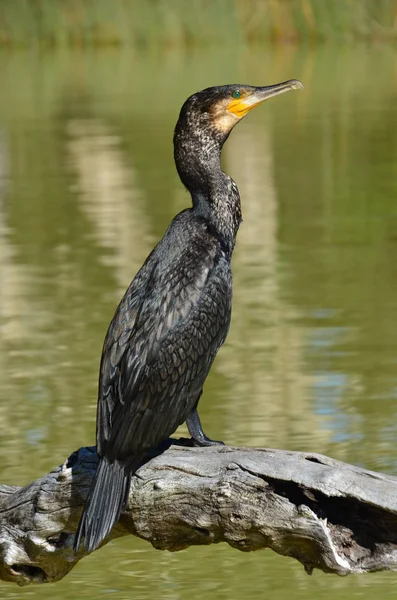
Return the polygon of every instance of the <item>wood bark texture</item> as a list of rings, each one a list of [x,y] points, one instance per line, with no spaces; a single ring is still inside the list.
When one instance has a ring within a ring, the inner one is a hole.
[[[145,539],[158,549],[173,551],[181,550],[189,546],[225,542],[235,548],[246,552],[269,548],[282,555],[292,557],[301,562],[309,575],[315,567],[327,573],[344,574],[397,569],[397,477],[369,471],[316,454],[265,449],[221,447],[193,448],[181,442],[172,442],[167,450],[153,458],[140,468],[133,478],[127,509],[107,540],[129,534]],[[96,448],[82,448],[70,456],[65,463],[24,488],[0,485],[0,579],[18,584],[54,582],[63,578],[86,553],[82,548],[76,557],[72,549],[73,537],[97,462]]]

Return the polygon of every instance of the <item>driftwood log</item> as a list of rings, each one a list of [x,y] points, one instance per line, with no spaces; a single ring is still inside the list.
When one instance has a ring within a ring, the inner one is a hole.
[[[155,548],[176,551],[190,546],[226,542],[236,549],[248,552],[268,547],[280,554],[292,557],[301,562],[309,575],[315,567],[329,573],[344,575],[397,568],[397,477],[368,471],[317,454],[261,449],[220,447],[193,448],[182,442],[170,442],[167,450],[153,458],[140,468],[133,478],[127,509],[108,540],[131,534],[149,541]],[[83,448],[71,455],[63,465],[24,488],[0,486],[0,579],[20,584],[53,582],[62,579],[85,554],[82,549],[76,557],[71,548],[79,517],[97,462],[95,448]]]

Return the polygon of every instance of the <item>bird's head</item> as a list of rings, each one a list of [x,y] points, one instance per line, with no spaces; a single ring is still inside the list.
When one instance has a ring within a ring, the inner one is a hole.
[[[298,80],[290,80],[279,84],[263,87],[257,87],[234,84],[207,88],[192,95],[183,104],[175,130],[174,137],[174,154],[177,170],[183,183],[193,196],[193,202],[197,204],[197,198],[208,198],[215,193],[214,188],[220,180],[225,184],[226,175],[221,171],[220,156],[223,145],[235,125],[252,109],[266,100],[275,96],[291,90],[304,88]]]
[[[268,99],[291,90],[304,88],[299,80],[289,80],[284,82],[273,85],[262,87],[235,84],[207,88],[194,94],[187,99],[181,110],[178,124],[184,128],[188,128],[191,132],[196,131],[199,135],[213,137],[224,142],[235,125],[256,106]]]

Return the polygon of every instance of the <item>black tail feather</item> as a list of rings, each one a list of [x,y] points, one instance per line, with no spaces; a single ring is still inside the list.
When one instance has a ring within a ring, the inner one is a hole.
[[[75,536],[73,548],[76,554],[78,550],[82,539],[84,536],[84,545],[89,552],[93,552],[108,535],[120,516],[128,499],[131,479],[131,471],[116,461],[110,463],[106,459],[101,458],[90,489],[88,496]]]

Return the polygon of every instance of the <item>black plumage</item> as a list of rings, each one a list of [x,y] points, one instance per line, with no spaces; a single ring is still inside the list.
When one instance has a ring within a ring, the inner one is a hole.
[[[127,290],[116,311],[105,338],[100,369],[97,420],[97,450],[100,460],[76,534],[74,546],[76,552],[84,535],[87,550],[93,551],[108,534],[120,515],[127,500],[132,475],[149,451],[166,439],[186,420],[191,436],[201,445],[215,444],[204,433],[196,410],[203,385],[218,350],[226,338],[230,323],[232,292],[231,258],[241,217],[239,192],[233,180],[221,170],[220,157],[222,147],[232,128],[253,106],[274,95],[300,86],[299,82],[293,81],[264,88],[236,85],[209,88],[193,95],[183,105],[174,134],[174,157],[180,178],[191,194],[193,207],[183,211],[174,218],[164,236],[151,253]]]

